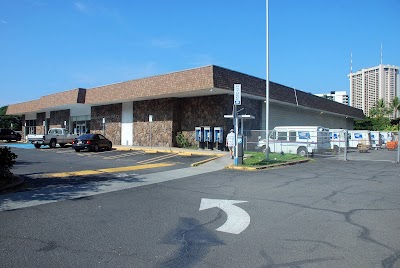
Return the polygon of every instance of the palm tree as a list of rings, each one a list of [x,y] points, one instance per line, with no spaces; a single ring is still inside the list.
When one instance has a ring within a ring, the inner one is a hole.
[[[390,108],[393,113],[393,119],[397,118],[397,113],[400,109],[400,100],[396,95],[392,101],[390,105]]]
[[[376,118],[382,118],[390,114],[391,112],[387,107],[385,101],[382,99],[378,99],[377,103],[376,104],[370,111],[370,116]]]

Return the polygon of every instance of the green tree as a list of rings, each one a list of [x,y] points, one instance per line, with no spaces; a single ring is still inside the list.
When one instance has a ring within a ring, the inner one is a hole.
[[[4,106],[0,108],[0,128],[11,128],[15,130],[21,130],[22,128],[22,119],[20,116],[6,115],[7,110],[8,106]]]
[[[16,161],[15,160],[18,156],[12,152],[11,152],[10,148],[6,147],[1,147],[0,150],[0,186],[2,186],[8,183],[14,179],[13,174],[10,170]]]
[[[395,97],[394,98],[390,104],[390,108],[392,113],[393,113],[393,118],[397,118],[397,113],[400,109],[400,100],[397,96]]]
[[[375,105],[370,111],[370,117],[375,118],[382,118],[389,115],[391,112],[390,110],[383,99],[378,99],[377,103]]]

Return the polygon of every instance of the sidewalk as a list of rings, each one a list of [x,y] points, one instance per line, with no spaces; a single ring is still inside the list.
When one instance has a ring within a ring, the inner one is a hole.
[[[125,151],[134,150],[140,150],[144,151],[148,153],[156,153],[160,152],[165,153],[174,153],[182,155],[210,155],[222,157],[221,156],[229,155],[229,152],[222,151],[218,150],[200,149],[190,149],[174,147],[150,147],[140,146],[118,145],[113,145],[113,149],[120,150],[127,150]]]

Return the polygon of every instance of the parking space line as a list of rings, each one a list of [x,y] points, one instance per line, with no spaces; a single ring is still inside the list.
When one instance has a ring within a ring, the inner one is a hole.
[[[171,166],[175,164],[172,163],[159,163],[155,164],[148,164],[133,166],[118,167],[114,168],[109,168],[94,170],[86,170],[71,172],[49,173],[40,175],[40,177],[48,177],[55,178],[53,177],[62,178],[76,176],[95,175],[107,173],[111,173],[122,172],[138,170],[155,168]]]
[[[136,155],[143,155],[147,153],[143,152],[132,152],[130,153],[121,154],[117,155],[104,157],[102,158],[106,160],[111,159],[117,159],[131,156]]]
[[[170,158],[175,157],[178,155],[176,154],[167,154],[169,155],[164,155],[153,158],[146,160],[139,161],[136,163],[146,164],[150,163],[164,160]]]

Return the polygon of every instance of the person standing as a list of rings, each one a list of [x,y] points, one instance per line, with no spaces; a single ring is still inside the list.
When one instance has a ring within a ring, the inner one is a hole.
[[[232,130],[231,128],[230,133],[227,134],[226,141],[226,146],[228,147],[230,154],[232,160],[234,157],[234,153],[233,149],[235,145],[235,134],[233,128]]]

